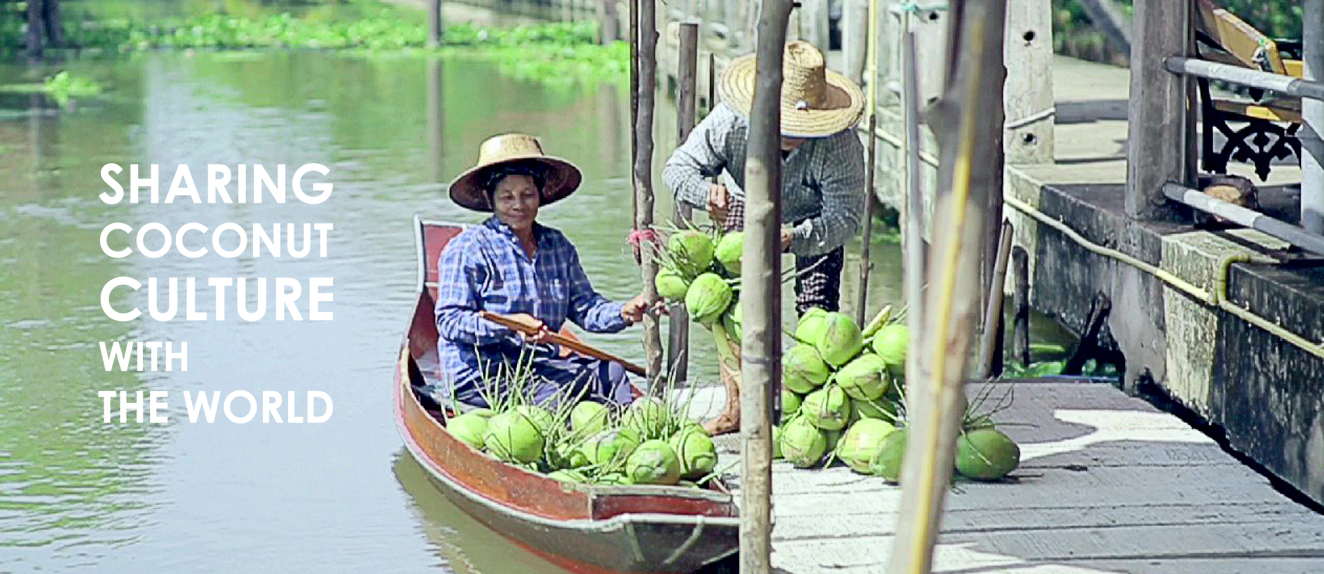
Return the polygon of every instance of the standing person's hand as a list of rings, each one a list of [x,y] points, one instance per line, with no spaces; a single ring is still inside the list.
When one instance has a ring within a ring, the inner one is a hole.
[[[787,252],[789,251],[795,234],[791,228],[782,228],[780,236],[782,252]]]
[[[710,217],[714,223],[720,224],[725,221],[730,209],[730,194],[724,184],[714,183],[710,185],[707,209]]]

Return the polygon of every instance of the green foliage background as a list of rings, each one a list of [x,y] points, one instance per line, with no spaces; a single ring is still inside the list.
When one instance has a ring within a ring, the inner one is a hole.
[[[1108,44],[1103,34],[1095,30],[1086,12],[1077,0],[1053,0],[1054,18],[1054,40],[1056,52],[1095,61],[1123,63],[1126,57]],[[1301,39],[1302,9],[1300,0],[1214,0],[1220,5],[1232,12],[1271,38],[1280,39]],[[1128,15],[1132,14],[1134,0],[1120,0],[1119,4]]]

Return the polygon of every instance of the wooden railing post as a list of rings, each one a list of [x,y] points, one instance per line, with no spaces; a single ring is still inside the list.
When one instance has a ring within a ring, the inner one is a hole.
[[[429,34],[427,46],[435,48],[441,45],[443,32],[442,9],[442,0],[429,0],[428,12],[429,24]]]
[[[1301,226],[1315,234],[1324,234],[1324,101],[1302,98],[1302,110],[1305,127],[1301,130],[1302,158]],[[1324,82],[1324,0],[1305,0],[1303,8],[1303,49],[1304,79]]]
[[[1004,134],[1006,159],[1008,163],[1048,163],[1053,161],[1054,149],[1054,107],[1052,62],[1053,58],[1052,7],[1050,0],[1019,0],[1008,3],[1007,12],[1005,53],[1007,72],[1005,112],[1006,121]]]
[[[1169,72],[1164,68],[1163,58],[1186,55],[1191,22],[1189,0],[1174,0],[1165,2],[1138,2],[1135,7],[1135,26],[1130,65],[1131,70],[1128,115],[1128,152],[1125,209],[1129,217],[1140,220],[1162,219],[1171,215],[1171,209],[1162,191],[1163,184],[1170,182],[1184,182],[1187,92],[1184,77]]]
[[[696,122],[696,104],[699,26],[695,21],[679,22],[679,52],[677,76],[677,145],[683,144]],[[678,306],[669,313],[669,340],[667,364],[671,374],[671,381],[687,381],[689,353],[689,322],[686,313]],[[691,218],[691,208],[679,202],[674,202],[673,221],[677,227],[683,227]]]

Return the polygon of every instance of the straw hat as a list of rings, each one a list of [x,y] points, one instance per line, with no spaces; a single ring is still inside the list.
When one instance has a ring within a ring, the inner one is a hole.
[[[541,192],[541,205],[551,204],[572,194],[582,182],[582,174],[576,166],[567,160],[544,154],[540,141],[536,137],[524,134],[511,133],[491,137],[482,143],[477,164],[456,177],[449,186],[449,195],[456,203],[471,210],[487,212],[492,211],[484,186],[491,170],[500,166],[520,162],[533,162],[544,166],[543,184]]]
[[[783,65],[783,84],[781,92],[781,134],[786,137],[815,138],[830,136],[854,126],[861,118],[865,105],[864,95],[860,87],[841,74],[827,69],[822,51],[807,42],[796,41],[786,44]],[[733,60],[725,70],[719,82],[722,100],[746,117],[750,115],[755,84],[756,66],[754,53]]]

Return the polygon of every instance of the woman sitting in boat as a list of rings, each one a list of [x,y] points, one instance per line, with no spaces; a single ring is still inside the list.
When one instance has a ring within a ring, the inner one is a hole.
[[[478,164],[457,177],[448,187],[451,199],[464,208],[495,214],[480,225],[470,227],[451,240],[440,256],[435,314],[442,379],[441,402],[449,406],[452,398],[472,407],[487,407],[483,394],[492,381],[498,381],[493,390],[504,393],[514,370],[530,375],[522,387],[537,404],[557,396],[580,397],[605,403],[628,404],[633,396],[622,364],[560,352],[544,340],[561,329],[567,319],[589,332],[618,332],[641,320],[650,303],[642,294],[625,303],[612,302],[596,292],[582,268],[576,249],[560,231],[535,222],[540,208],[570,196],[583,180],[580,170],[567,160],[545,155],[537,138],[517,133],[488,138],[481,146]],[[509,316],[537,334],[529,335],[484,319],[481,311]]]

